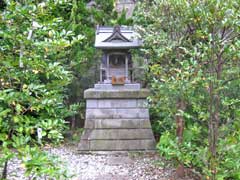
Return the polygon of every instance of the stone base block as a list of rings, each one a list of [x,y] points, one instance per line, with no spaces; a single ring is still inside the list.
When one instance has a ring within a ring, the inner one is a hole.
[[[107,108],[109,109],[87,109],[86,112],[86,119],[126,119],[124,118],[131,119],[142,119],[149,118],[149,114],[148,109],[141,109],[137,108],[127,109],[111,109]]]
[[[82,136],[81,137],[82,140],[129,140],[127,139],[134,140],[140,140],[149,139],[153,138],[153,134],[151,129],[85,129],[85,130]]]
[[[85,128],[88,129],[128,129],[126,128],[133,129],[151,129],[151,125],[149,120],[147,119],[86,119],[85,124]]]
[[[149,119],[87,119],[85,123],[85,128],[80,140],[79,149],[81,151],[134,151],[151,150],[155,150],[155,141],[153,133],[151,127]]]
[[[135,108],[147,108],[148,106],[147,100],[145,99],[90,99],[85,103],[87,103],[86,105],[87,109],[107,108],[111,109],[116,108]]]
[[[155,148],[155,141],[152,139],[146,139],[144,140],[89,140],[91,141],[85,140],[81,140],[80,144],[79,145],[79,150],[82,151],[135,151],[150,150],[154,150]]]
[[[111,84],[105,85],[96,84],[94,89],[89,89],[84,92],[84,96],[87,100],[87,104],[85,125],[79,146],[79,150],[84,152],[99,151],[138,151],[155,150],[155,140],[152,132],[146,98],[149,94],[149,90],[143,89],[136,90],[140,84],[130,84],[126,85],[125,89],[115,89]]]
[[[93,89],[88,89],[84,91],[84,98],[89,99],[114,99],[112,98],[119,99],[141,99],[145,98],[150,95],[150,91],[148,89],[132,90],[101,90],[95,89],[91,88]]]

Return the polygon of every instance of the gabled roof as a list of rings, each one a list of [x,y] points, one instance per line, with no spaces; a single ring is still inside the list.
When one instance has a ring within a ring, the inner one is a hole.
[[[115,26],[113,30],[113,32],[111,36],[110,36],[105,40],[102,42],[117,42],[115,41],[122,42],[131,42],[131,41],[122,35],[121,32],[120,26]]]
[[[142,42],[139,38],[139,34],[136,33],[132,28],[133,27],[121,26],[116,26],[114,27],[97,27],[96,33],[95,46],[96,48],[103,49],[126,49],[137,48],[141,46],[142,44]]]

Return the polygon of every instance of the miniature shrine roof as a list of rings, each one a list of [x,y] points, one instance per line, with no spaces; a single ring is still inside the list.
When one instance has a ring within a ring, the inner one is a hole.
[[[141,46],[142,45],[142,41],[138,38],[140,37],[138,33],[135,32],[132,27],[124,26],[107,27],[101,26],[103,27],[97,27],[96,33],[95,46],[96,48],[103,49],[126,49],[137,48]]]

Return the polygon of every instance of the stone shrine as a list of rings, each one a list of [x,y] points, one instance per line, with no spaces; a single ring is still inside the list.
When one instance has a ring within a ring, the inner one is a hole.
[[[146,97],[149,96],[149,90],[145,89],[142,89],[139,83],[135,83],[131,75],[133,70],[130,49],[140,47],[142,43],[138,36],[131,27],[115,26],[117,27],[97,27],[96,34],[95,47],[102,50],[103,54],[100,69],[100,80],[93,88],[85,90],[84,97],[86,100],[86,116],[84,130],[79,145],[79,151],[136,151],[155,150],[155,141],[150,123]]]

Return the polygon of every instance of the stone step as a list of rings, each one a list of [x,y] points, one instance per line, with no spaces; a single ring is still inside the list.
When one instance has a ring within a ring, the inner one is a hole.
[[[125,108],[127,109],[87,109],[86,112],[86,119],[123,119],[149,119],[149,113],[147,108],[139,109],[141,108],[135,108],[129,109]]]
[[[82,140],[123,140],[132,139],[137,140],[150,139],[154,138],[153,134],[151,129],[85,129],[81,137]]]
[[[79,145],[79,150],[82,151],[132,151],[151,150],[155,150],[155,140],[151,139],[147,139],[143,140],[89,140],[91,141],[85,140],[81,140],[80,144]]]
[[[149,119],[86,119],[84,128],[89,129],[126,129],[134,129],[134,128],[138,129],[138,128],[142,129],[147,128],[151,128],[151,125]]]
[[[89,99],[88,101],[87,99],[86,107],[89,108],[123,108],[147,108],[148,104],[146,99]]]

